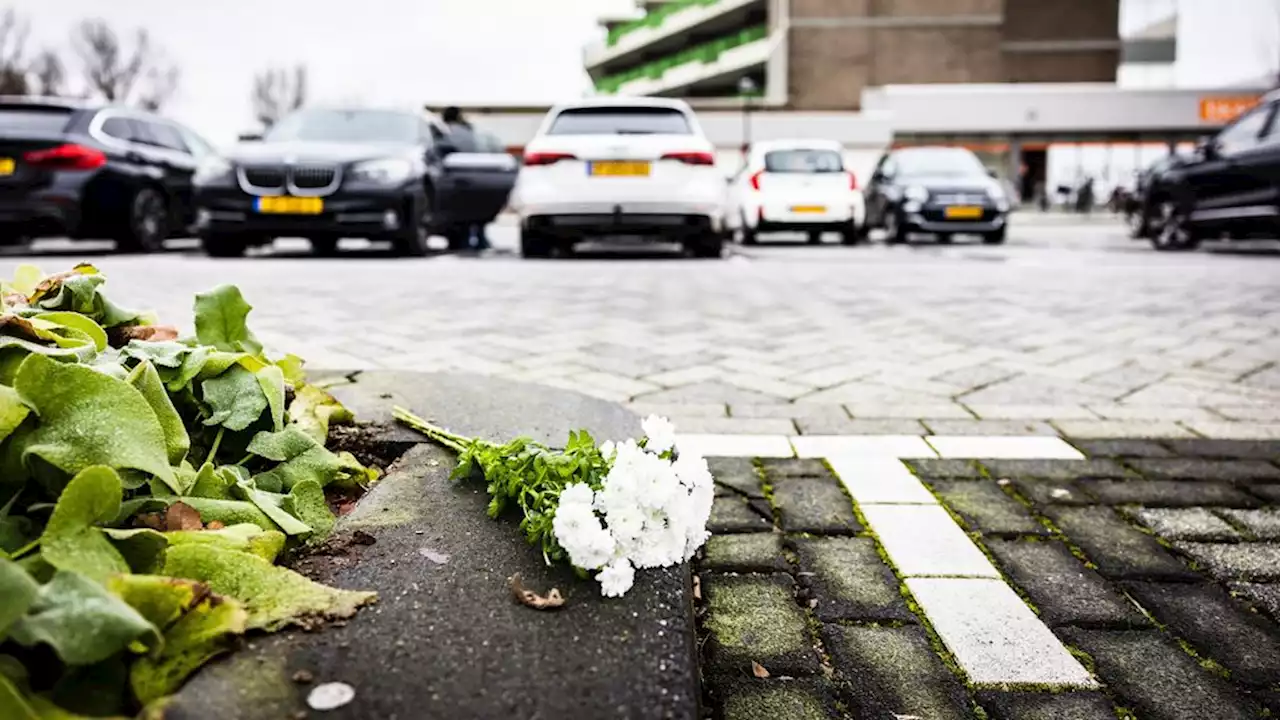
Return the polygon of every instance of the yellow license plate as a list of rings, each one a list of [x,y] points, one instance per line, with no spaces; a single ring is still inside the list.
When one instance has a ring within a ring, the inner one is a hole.
[[[980,219],[983,214],[983,208],[976,206],[952,206],[946,208],[944,212],[945,217],[949,219]]]
[[[323,213],[323,199],[316,197],[300,197],[281,196],[277,197],[260,197],[257,201],[257,211],[264,214],[288,214],[313,215]]]
[[[790,208],[793,213],[802,214],[818,214],[826,212],[826,206],[794,206]]]
[[[9,176],[14,174],[16,167],[15,159],[10,158],[0,158],[0,176]]]
[[[589,171],[592,176],[627,177],[646,177],[650,175],[651,167],[649,161],[599,161],[589,163]]]

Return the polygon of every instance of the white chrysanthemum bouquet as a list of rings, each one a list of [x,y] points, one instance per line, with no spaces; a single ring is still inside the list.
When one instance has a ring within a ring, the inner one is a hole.
[[[672,566],[689,560],[710,536],[706,529],[714,496],[713,480],[704,457],[677,449],[675,428],[667,419],[651,416],[642,423],[645,438],[598,446],[586,431],[571,433],[564,451],[552,450],[523,437],[504,445],[457,435],[421,419],[402,408],[395,408],[395,417],[460,454],[454,478],[484,477],[490,497],[489,515],[496,518],[510,506],[518,506],[524,515],[520,525],[531,544],[540,545],[546,561],[567,560],[582,573],[595,572],[604,596],[619,597],[632,587],[636,569]]]

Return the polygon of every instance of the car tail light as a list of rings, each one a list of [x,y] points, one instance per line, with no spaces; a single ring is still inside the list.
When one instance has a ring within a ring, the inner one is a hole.
[[[524,164],[527,166],[541,166],[552,165],[563,160],[573,160],[577,158],[571,153],[553,152],[527,152],[524,157]]]
[[[49,149],[24,153],[24,159],[27,164],[40,168],[62,170],[89,170],[99,168],[106,164],[107,160],[105,154],[96,149],[74,144],[66,144]]]
[[[761,178],[764,174],[764,171],[760,171],[753,174],[750,178],[749,183],[753,190],[760,191],[760,182]]]
[[[670,160],[676,160],[689,165],[701,165],[708,166],[716,164],[714,156],[711,152],[699,151],[688,151],[686,152],[673,152],[664,154],[661,159]]]
[[[850,187],[851,190],[857,190],[858,186],[857,179],[855,174],[849,171]]]

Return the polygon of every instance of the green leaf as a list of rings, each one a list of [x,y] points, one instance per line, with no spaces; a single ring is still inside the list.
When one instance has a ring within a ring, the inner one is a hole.
[[[194,313],[197,338],[202,345],[212,346],[219,350],[233,352],[245,352],[257,356],[262,355],[263,348],[248,328],[246,323],[247,317],[252,308],[244,299],[239,289],[231,285],[222,285],[208,292],[196,295]]]
[[[10,679],[0,674],[0,716],[6,720],[43,720],[26,700],[23,695]]]
[[[274,468],[254,477],[257,486],[261,488],[278,488],[289,491],[296,483],[306,480],[315,480],[322,488],[332,484],[347,486],[355,484],[364,485],[377,477],[347,453],[335,455],[299,428],[292,425],[277,433],[259,432],[248,445],[248,452],[281,463]]]
[[[168,498],[175,502],[180,501],[196,510],[205,524],[216,521],[228,526],[245,523],[251,523],[265,530],[275,530],[279,527],[253,503],[242,500],[228,500],[186,496],[185,497]]]
[[[29,613],[12,626],[11,638],[20,644],[29,647],[41,644],[48,644],[62,660],[71,665],[89,665],[106,659],[139,640],[151,647],[160,641],[159,630],[124,601],[93,580],[78,573],[63,570],[56,573],[51,581],[41,588],[39,597]]]
[[[142,317],[139,313],[125,310],[116,306],[105,298],[100,288],[106,277],[98,274],[96,270],[88,266],[87,270],[78,269],[52,285],[50,290],[43,296],[34,301],[34,305],[42,309],[68,311],[88,316],[104,329],[137,322]]]
[[[158,655],[139,658],[130,669],[129,683],[134,695],[140,703],[146,704],[176,692],[190,675],[214,657],[230,649],[235,638],[246,631],[249,614],[240,603],[218,596],[205,596],[164,631],[164,646]]]
[[[87,344],[69,348],[49,346],[27,339],[8,335],[0,335],[0,350],[11,349],[20,350],[29,353],[43,355],[60,359],[70,362],[87,362],[94,358],[96,351],[92,344]]]
[[[354,415],[329,393],[313,385],[303,385],[296,388],[294,401],[289,406],[290,423],[296,426],[319,443],[324,444],[327,440],[330,423],[354,422]]]
[[[229,488],[236,483],[236,478],[220,472],[210,462],[206,462],[200,469],[189,492],[190,496],[220,499],[234,499]]]
[[[197,350],[178,341],[144,341],[135,339],[130,341],[119,353],[125,357],[141,361],[149,361],[158,367],[177,369],[182,367],[188,355]]]
[[[376,600],[376,593],[351,591],[332,588],[316,583],[288,569],[276,566],[256,556],[206,545],[187,545],[172,547],[167,556],[165,575],[204,582],[216,593],[229,596],[243,603],[249,614],[247,628],[276,630],[303,619],[318,616],[333,618],[350,617],[359,607]]]
[[[284,548],[286,536],[277,530],[265,530],[253,523],[243,523],[216,530],[182,531],[171,531],[164,534],[171,545],[192,544],[205,544],[252,554],[272,562]]]
[[[105,330],[90,318],[85,315],[72,312],[56,311],[52,312],[46,312],[33,316],[33,318],[63,326],[78,331],[91,340],[97,351],[101,352],[107,349],[108,345],[107,336]]]
[[[283,429],[285,409],[285,391],[283,371],[275,365],[269,365],[254,373],[267,400],[272,420],[272,428],[275,432]]]
[[[37,599],[39,592],[39,586],[23,568],[11,560],[0,558],[0,597],[3,601],[0,605],[0,642],[6,637],[8,629],[19,619],[24,616]]]
[[[190,580],[154,575],[116,575],[106,583],[107,589],[119,597],[153,625],[162,631],[178,619],[202,597],[208,594],[208,589],[201,584]]]
[[[212,349],[206,346],[197,346],[184,356],[181,364],[175,376],[166,382],[167,388],[172,392],[176,392],[186,387],[200,374],[213,353]]]
[[[39,267],[29,264],[22,264],[15,268],[14,277],[12,281],[4,283],[5,289],[22,295],[28,298],[33,294],[43,278],[44,274]]]
[[[130,569],[124,558],[112,545],[97,526],[114,520],[120,509],[122,493],[119,477],[109,467],[98,466],[85,469],[69,482],[63,491],[40,539],[40,544],[44,561],[61,570],[73,570],[101,582],[113,573],[128,573]]]
[[[140,392],[155,414],[164,435],[168,461],[172,466],[181,463],[190,450],[190,439],[182,419],[171,400],[154,365],[148,360],[140,363],[128,376],[127,382]],[[175,482],[174,491],[181,495],[188,489],[179,482]]]
[[[30,355],[21,367],[16,378],[15,388],[40,419],[26,440],[21,460],[29,464],[31,456],[37,456],[67,473],[74,474],[93,465],[136,469],[155,475],[176,491],[177,485],[167,458],[164,432],[156,415],[144,396],[132,386],[83,366],[60,363],[40,355]]]
[[[300,387],[305,383],[304,360],[296,355],[292,354],[286,354],[286,356],[275,363],[282,371],[285,381],[296,388]]]
[[[255,375],[242,367],[234,366],[221,375],[204,381],[202,387],[204,401],[211,407],[212,415],[204,421],[204,425],[221,425],[232,431],[244,430],[259,419],[268,406],[268,400]]]
[[[147,528],[119,529],[105,528],[101,531],[109,538],[113,545],[125,559],[133,573],[157,573],[163,565],[163,559],[168,543],[165,535],[155,530]]]
[[[282,508],[311,528],[312,534],[308,541],[313,543],[322,540],[328,536],[336,522],[336,518],[330,510],[322,488],[315,480],[304,480],[295,484],[289,493],[282,501]]]
[[[233,492],[252,503],[265,514],[288,535],[302,535],[311,533],[314,529],[283,508],[284,495],[256,489],[251,481],[242,481],[233,488]]]

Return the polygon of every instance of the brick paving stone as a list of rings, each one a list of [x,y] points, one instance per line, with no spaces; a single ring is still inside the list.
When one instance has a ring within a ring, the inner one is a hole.
[[[1171,421],[1109,420],[1057,420],[1052,424],[1066,437],[1070,438],[1074,441],[1080,439],[1098,439],[1124,437],[1165,438],[1194,437],[1193,433],[1186,428]]]
[[[753,418],[777,418],[784,419],[829,420],[849,419],[849,415],[842,406],[837,404],[827,405],[798,405],[791,403],[777,403],[775,404],[755,405],[737,404],[729,406],[729,413],[730,417]]]
[[[1241,460],[1233,461],[1178,458],[1176,459],[1136,459],[1132,461],[1133,466],[1145,476],[1156,478],[1233,481],[1248,481],[1261,480],[1280,481],[1280,468],[1268,462],[1257,460]]]
[[[1053,419],[1098,419],[1098,415],[1081,405],[998,405],[966,404],[969,409],[982,419],[995,420],[1039,420],[1043,421]]]
[[[1267,541],[1280,541],[1280,508],[1269,508],[1253,510],[1220,509],[1217,514],[1243,527],[1256,539]]]
[[[1094,498],[1074,483],[1062,480],[1022,478],[1008,481],[1019,494],[1040,509],[1055,505],[1091,505],[1097,502]],[[995,482],[999,483],[1007,480],[1002,479]]]
[[[1104,579],[1073,555],[1060,541],[992,540],[983,542],[1004,572],[1035,606],[1044,622],[1053,627],[1067,625],[1122,628],[1149,626],[1149,622],[1125,597],[1111,588]]]
[[[919,421],[907,419],[860,419],[838,418],[797,418],[795,422],[801,434],[810,435],[924,435],[928,431]]]
[[[749,497],[758,498],[764,497],[761,479],[754,464],[750,458],[738,457],[713,457],[708,459],[708,466],[717,484],[729,487]]]
[[[1199,420],[1186,422],[1187,426],[1198,434],[1207,438],[1234,441],[1280,441],[1280,423],[1261,423],[1244,421]]]
[[[914,618],[900,593],[898,580],[879,555],[871,538],[801,538],[793,541],[802,573],[798,578],[801,585],[807,587],[816,605],[812,606],[817,617],[823,621],[846,620],[890,621],[913,622]]]
[[[800,477],[819,478],[829,478],[833,476],[822,459],[812,458],[769,458],[761,461],[766,475],[770,482],[776,482],[783,479]]]
[[[778,510],[782,528],[788,532],[805,532],[823,534],[854,534],[862,529],[854,513],[851,500],[845,494],[835,478],[830,476],[825,478],[797,477],[780,480],[773,485],[773,501]]]
[[[772,530],[772,521],[751,507],[750,503],[744,498],[735,496],[718,497],[714,500],[707,528],[711,533],[754,533]]]
[[[1243,720],[1256,717],[1260,708],[1239,693],[1229,682],[1204,668],[1160,631],[1113,631],[1070,629],[1063,631],[1065,640],[1092,656],[1098,674],[1110,689],[1118,705],[1133,709],[1142,720],[1188,720],[1200,718],[1218,720]]]
[[[926,418],[921,421],[927,427],[931,434],[947,436],[1058,436],[1057,431],[1046,422],[1031,420],[994,420],[934,419]]]
[[[722,720],[838,720],[841,716],[837,703],[833,684],[826,680],[804,679],[780,680],[775,679],[759,680],[744,678],[716,679],[711,681],[713,696],[719,697]]]
[[[959,515],[970,530],[978,530],[985,534],[1020,534],[1043,535],[1049,534],[1048,528],[1034,518],[1027,507],[1007,494],[993,481],[974,482],[973,481],[934,481],[930,483],[934,491],[952,511]]]
[[[827,624],[823,626],[822,636],[825,648],[832,656],[837,672],[837,683],[842,696],[856,718],[900,718],[917,717],[932,720],[969,720],[972,716],[964,688],[933,651],[923,629],[917,626],[889,627],[845,626]]]
[[[1060,530],[1064,532],[1068,540],[1081,548],[1104,576],[1114,578],[1177,580],[1196,580],[1197,576],[1152,537],[1132,527],[1107,507],[1054,507],[1046,511]]]
[[[851,402],[845,406],[854,418],[866,418],[875,419],[890,418],[913,419],[924,418],[969,420],[975,417],[961,405],[948,402],[929,403],[863,402]]]
[[[789,570],[790,566],[783,554],[781,535],[773,532],[715,535],[708,539],[703,551],[703,565],[710,570],[728,572],[784,572]]]
[[[638,415],[645,417],[655,414],[666,417],[710,417],[721,418],[726,416],[726,405],[717,403],[706,403],[662,404],[642,402],[638,403],[630,403],[626,406]]]
[[[1280,484],[1266,484],[1264,485],[1253,485],[1248,488],[1249,492],[1270,504],[1280,504]]]
[[[791,420],[783,419],[721,417],[682,417],[672,416],[670,419],[680,432],[700,434],[748,434],[771,435],[789,435],[795,433],[795,425]]]
[[[952,479],[980,479],[984,477],[981,469],[977,463],[971,460],[959,459],[937,459],[924,458],[920,459],[910,459],[902,461],[918,476],[925,479],[935,478]]]
[[[811,675],[820,669],[804,614],[795,602],[791,577],[785,574],[740,576],[713,574],[702,574],[701,588],[707,599],[707,614],[704,626],[708,633],[708,665],[712,673],[747,676],[752,672],[751,662],[758,662],[775,675]]]
[[[1191,508],[1134,508],[1130,514],[1161,537],[1171,540],[1180,540],[1222,542],[1241,540],[1241,534],[1206,508],[1193,507]]]
[[[1170,457],[1174,454],[1165,446],[1154,440],[1121,439],[1109,440],[1074,440],[1070,442],[1088,456],[1105,458],[1112,457]]]
[[[985,690],[976,692],[977,702],[985,709],[992,720],[1114,720],[1117,716],[1113,705],[1103,693],[1083,691],[1061,693],[1011,692]]]
[[[1280,623],[1280,583],[1265,584],[1257,583],[1231,583],[1230,586],[1233,592],[1244,598],[1261,611],[1268,614],[1275,622]]]
[[[990,475],[997,478],[1006,477],[1014,478],[1029,477],[1046,479],[1075,480],[1087,478],[1124,478],[1132,476],[1121,465],[1111,460],[1027,460],[994,459],[980,461]]]
[[[1257,506],[1258,502],[1250,494],[1227,483],[1165,480],[1088,480],[1080,482],[1080,487],[1103,503],[1112,505],[1135,504],[1153,507],[1182,507],[1207,506],[1248,508]]]
[[[1280,441],[1232,440],[1202,439],[1174,439],[1164,442],[1176,455],[1223,459],[1247,459],[1270,460],[1280,459]]]
[[[1203,543],[1179,542],[1174,546],[1189,555],[1217,578],[1224,581],[1280,581],[1280,543],[1207,544]]]
[[[1264,618],[1242,607],[1216,584],[1187,584],[1125,583],[1126,590],[1161,623],[1195,647],[1200,655],[1217,661],[1230,671],[1233,680],[1256,686],[1270,685],[1280,679],[1280,629]]]

